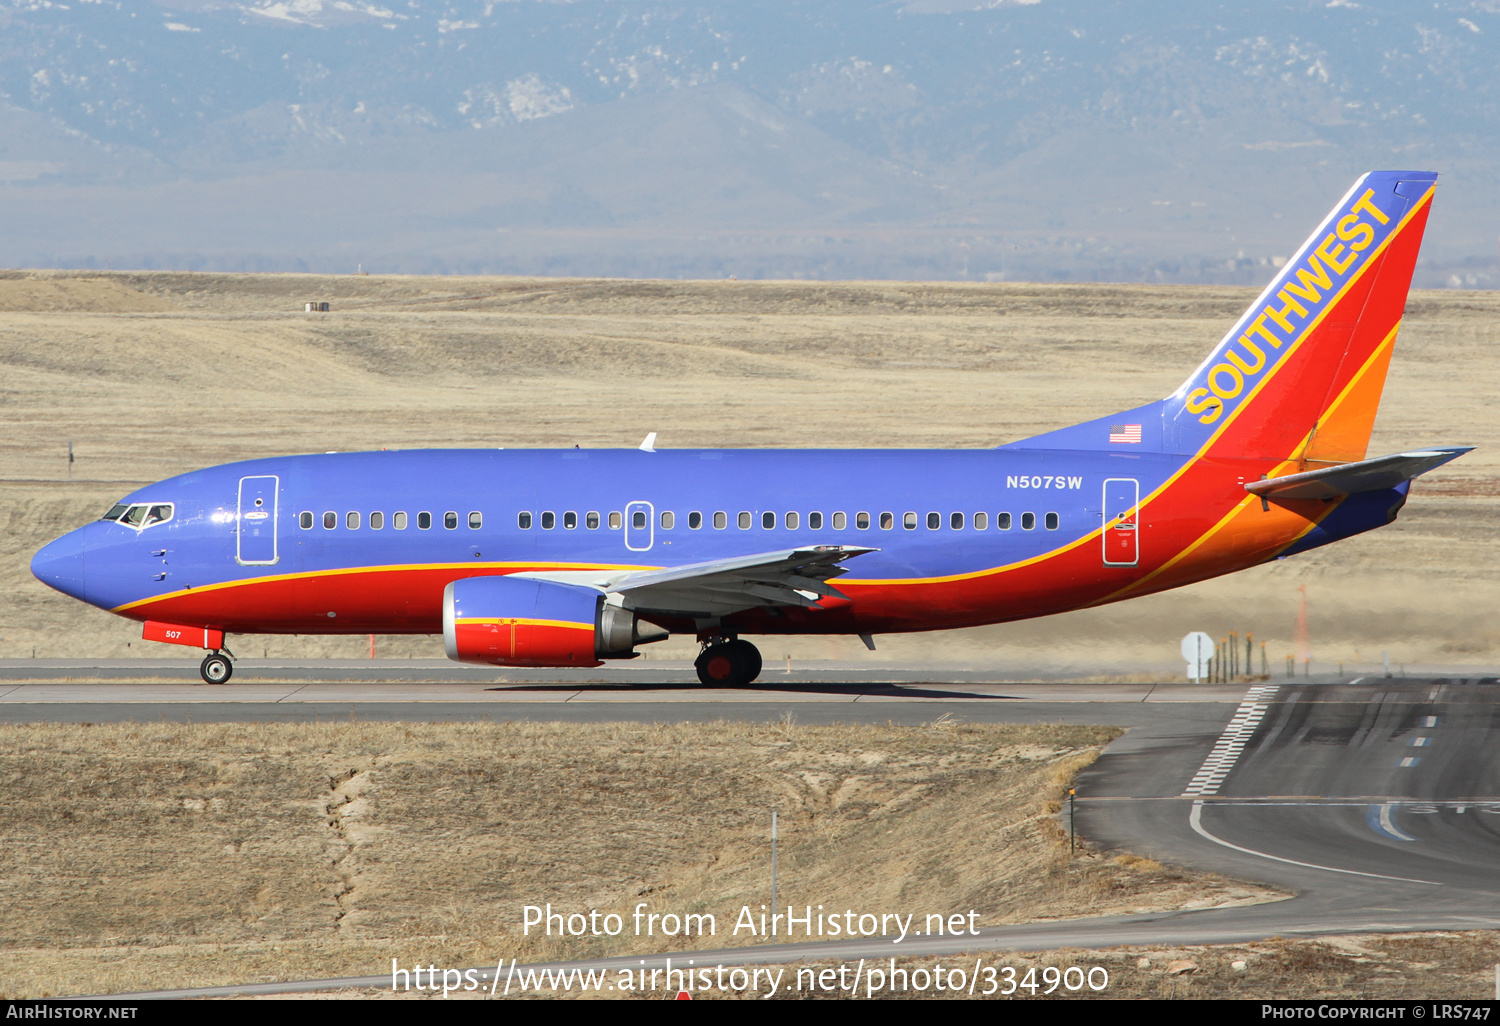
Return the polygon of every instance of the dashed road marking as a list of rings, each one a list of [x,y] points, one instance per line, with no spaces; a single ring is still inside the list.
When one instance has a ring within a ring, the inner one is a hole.
[[[1209,755],[1183,792],[1183,796],[1190,797],[1213,795],[1226,778],[1244,747],[1263,719],[1272,699],[1279,689],[1279,685],[1258,685],[1250,689]]]

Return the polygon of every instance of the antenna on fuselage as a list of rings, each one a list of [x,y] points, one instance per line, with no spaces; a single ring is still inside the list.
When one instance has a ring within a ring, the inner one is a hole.
[[[642,443],[640,444],[639,449],[646,452],[655,452],[655,444],[657,436],[657,432],[649,432],[646,436]]]

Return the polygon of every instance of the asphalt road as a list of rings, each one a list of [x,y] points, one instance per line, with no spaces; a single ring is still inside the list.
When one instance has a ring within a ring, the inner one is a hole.
[[[121,701],[122,693],[159,685],[66,685],[100,690],[41,703],[13,690],[0,696],[0,720],[148,718],[236,719],[346,717],[435,719],[494,718],[705,720],[775,718],[791,707],[801,722],[868,720],[923,723],[944,714],[976,721],[1054,721],[1112,723],[1132,728],[1078,779],[1078,832],[1098,844],[1287,889],[1295,898],[1256,906],[1101,918],[984,929],[978,937],[910,937],[897,948],[887,939],[781,945],[690,954],[699,963],[740,964],[1142,944],[1230,943],[1280,936],[1500,927],[1500,685],[1494,680],[1378,680],[1245,686],[998,684],[924,681],[843,683],[808,680],[705,698],[700,688],[629,685],[522,685],[456,700],[386,701]],[[198,990],[202,995],[388,986],[383,977]],[[564,687],[571,698],[536,701],[538,687]],[[602,960],[575,965],[608,967],[628,960]],[[623,688],[602,699],[589,688]]]

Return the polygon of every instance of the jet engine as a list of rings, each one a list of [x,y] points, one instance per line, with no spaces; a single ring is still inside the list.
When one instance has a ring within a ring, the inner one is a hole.
[[[601,659],[636,657],[635,645],[664,640],[669,633],[653,624],[640,621],[634,612],[608,602],[604,593],[594,588],[506,576],[488,576],[456,580],[445,588],[443,614],[445,647],[448,657],[461,662],[508,666],[543,667],[589,667],[601,665]]]

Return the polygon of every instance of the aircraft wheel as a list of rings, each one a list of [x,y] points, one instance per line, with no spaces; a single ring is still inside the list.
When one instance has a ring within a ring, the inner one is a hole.
[[[228,658],[221,653],[213,652],[206,656],[200,666],[200,674],[205,683],[214,685],[227,683],[231,677],[233,672],[232,664]]]
[[[735,682],[736,671],[740,669],[741,660],[729,644],[722,643],[712,645],[704,650],[695,661],[695,668],[700,682],[707,686],[732,686]]]
[[[743,664],[743,679],[741,683],[748,684],[758,678],[762,669],[762,658],[758,648],[748,641],[738,639],[728,644],[738,652]]]

